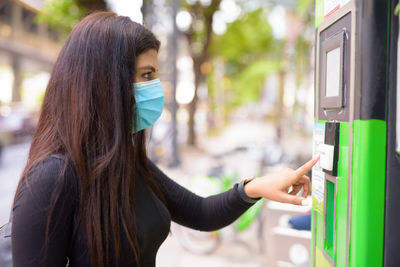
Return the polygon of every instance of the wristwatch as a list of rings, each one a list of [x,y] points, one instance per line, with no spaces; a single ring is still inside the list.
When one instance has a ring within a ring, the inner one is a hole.
[[[238,183],[238,190],[241,197],[244,201],[252,204],[257,202],[257,201],[261,199],[261,197],[257,198],[250,198],[246,193],[244,189],[244,185],[250,182],[256,178],[254,177],[250,177],[252,178],[246,178],[242,180]]]

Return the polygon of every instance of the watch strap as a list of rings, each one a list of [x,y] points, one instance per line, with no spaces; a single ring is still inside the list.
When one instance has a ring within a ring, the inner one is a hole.
[[[249,182],[253,180],[255,178],[253,177],[251,178],[249,178],[245,179],[238,183],[238,191],[240,196],[245,202],[250,203],[252,204],[257,202],[257,201],[261,199],[261,197],[257,198],[250,198],[246,193],[244,189],[244,185]]]

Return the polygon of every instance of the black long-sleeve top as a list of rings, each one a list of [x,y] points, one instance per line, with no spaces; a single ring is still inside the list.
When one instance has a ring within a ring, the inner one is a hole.
[[[32,172],[28,177],[18,193],[13,210],[12,239],[12,251],[14,267],[40,266],[65,267],[69,257],[71,267],[90,267],[90,260],[84,227],[78,223],[76,208],[78,195],[74,171],[67,171],[63,188],[60,197],[57,201],[52,216],[57,224],[50,224],[49,239],[47,257],[43,257],[44,253],[46,225],[52,193],[55,188],[55,180],[64,163],[62,162],[63,158],[56,155],[45,159],[41,168]],[[135,207],[137,234],[139,249],[139,266],[155,266],[156,253],[169,232],[171,220],[188,227],[204,231],[210,231],[219,229],[231,223],[236,219],[252,205],[244,200],[240,195],[236,184],[230,191],[204,198],[189,191],[172,180],[150,162],[150,165],[156,176],[157,181],[166,201],[166,206],[162,203],[140,178],[137,178],[135,193]],[[117,266],[138,266],[133,253],[126,237],[122,231],[120,259]],[[114,266],[111,261],[108,266]]]

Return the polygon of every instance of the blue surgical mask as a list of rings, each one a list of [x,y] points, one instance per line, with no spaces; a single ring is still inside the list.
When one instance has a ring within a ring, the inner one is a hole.
[[[134,90],[136,102],[136,109],[137,117],[136,128],[136,132],[144,129],[148,127],[153,125],[160,116],[163,110],[164,104],[164,92],[159,79],[154,79],[154,80],[142,82],[134,83]],[[132,131],[135,132],[135,128],[132,122]]]

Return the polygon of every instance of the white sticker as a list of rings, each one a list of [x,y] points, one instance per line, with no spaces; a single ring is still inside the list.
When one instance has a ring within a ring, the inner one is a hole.
[[[318,202],[322,202],[324,199],[324,189],[325,181],[324,177],[325,177],[324,173],[319,161],[312,169],[312,195]],[[324,144],[325,132],[325,123],[314,123],[313,144],[313,155],[314,157],[321,153],[320,146]]]
[[[349,0],[324,0],[324,16],[325,18],[329,16],[349,2],[351,1]]]

